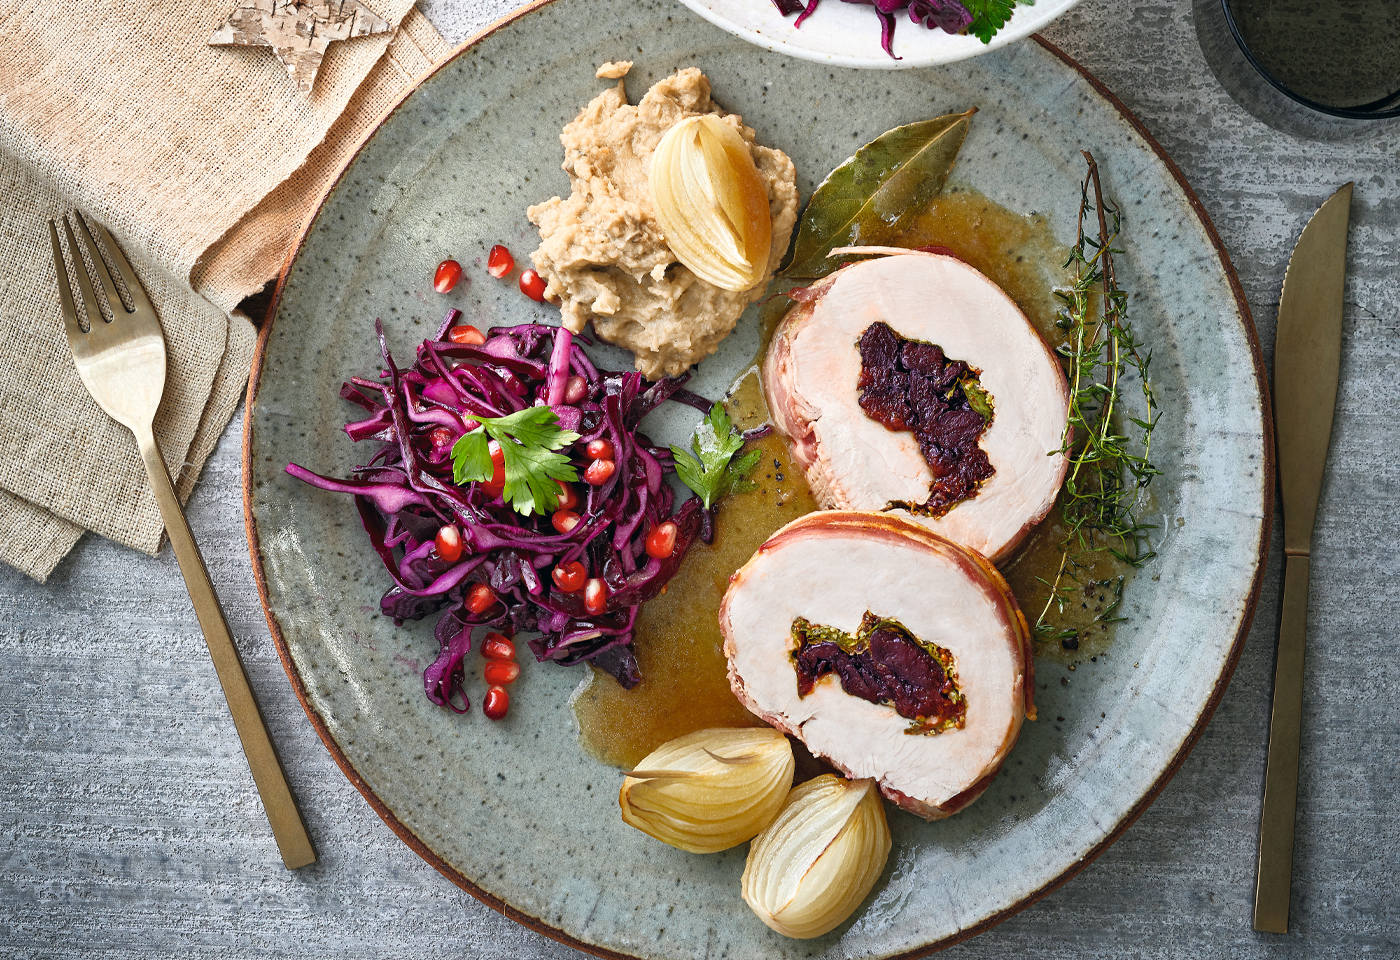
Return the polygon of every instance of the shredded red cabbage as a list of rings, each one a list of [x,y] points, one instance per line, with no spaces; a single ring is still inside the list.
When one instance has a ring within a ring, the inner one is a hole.
[[[534,323],[490,330],[482,345],[454,344],[448,335],[460,312],[450,311],[436,335],[419,346],[414,366],[400,371],[388,350],[381,321],[375,324],[385,367],[377,380],[354,377],[340,393],[369,414],[344,426],[351,440],[380,440],[380,449],[347,480],[324,477],[292,463],[286,472],[327,491],[352,494],[371,543],[394,583],[381,599],[381,610],[399,624],[445,609],[434,628],[440,654],[423,675],[430,700],[463,713],[468,707],[462,684],[474,626],[538,633],[529,643],[538,660],[570,665],[588,660],[629,688],[641,680],[630,641],[639,606],[661,592],[702,528],[700,501],[691,497],[673,513],[674,493],[663,477],[674,470],[672,455],[637,430],[642,417],[670,398],[709,409],[709,403],[681,388],[689,375],[648,384],[638,373],[601,372],[562,329]],[[587,443],[600,438],[613,442],[616,471],[602,486],[578,483],[580,522],[564,535],[555,531],[549,514],[523,517],[477,482],[458,486],[452,479],[451,447],[468,429],[463,412],[496,418],[547,401],[564,427],[581,435],[567,451],[582,476]],[[581,594],[560,592],[550,576],[555,565],[577,561],[608,586],[607,609],[595,616],[585,611]],[[650,558],[644,549],[648,532],[669,518],[679,526],[674,551],[665,559]],[[462,532],[463,554],[453,563],[438,558],[433,540],[441,526],[454,522]],[[467,610],[463,598],[476,582],[489,585],[498,602],[476,615]]]
[[[892,44],[895,27],[895,13],[907,8],[911,20],[930,29],[938,28],[950,34],[962,34],[972,23],[974,18],[966,6],[958,0],[842,0],[845,2],[874,7],[882,27],[882,47],[891,58],[898,59],[893,53]],[[793,26],[798,27],[816,10],[820,0],[772,0],[784,18],[794,13],[799,14]]]

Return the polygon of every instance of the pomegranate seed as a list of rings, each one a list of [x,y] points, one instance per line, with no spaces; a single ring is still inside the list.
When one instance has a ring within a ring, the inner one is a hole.
[[[581,376],[573,375],[567,379],[564,399],[566,404],[576,405],[588,396],[588,382]]]
[[[553,526],[560,534],[568,534],[580,521],[581,517],[577,512],[566,509],[560,509],[553,514],[551,520]]]
[[[584,474],[585,481],[594,486],[599,486],[607,482],[614,474],[616,467],[615,462],[610,459],[598,459],[589,464]]]
[[[569,563],[556,566],[552,573],[552,578],[557,587],[565,593],[574,593],[584,586],[587,576],[586,570],[581,562],[575,561]]]
[[[672,555],[675,548],[678,531],[678,525],[671,521],[665,521],[651,530],[646,538],[645,547],[648,556],[658,559],[666,559]]]
[[[449,524],[441,527],[435,536],[435,547],[439,558],[449,563],[456,562],[461,556],[463,552],[463,544],[461,534],[456,525]]]
[[[587,444],[585,451],[587,458],[594,461],[604,459],[611,460],[615,459],[615,449],[613,443],[606,439],[595,439]]]
[[[545,297],[546,283],[535,270],[526,270],[520,276],[519,285],[521,290],[525,295],[538,302],[542,302]]]
[[[463,273],[461,265],[453,259],[449,259],[440,263],[436,269],[433,282],[434,290],[441,294],[449,293],[457,284]]]
[[[486,338],[479,329],[471,325],[459,325],[451,328],[449,332],[449,338],[452,343],[471,345],[480,345],[484,343]]]
[[[503,686],[490,686],[483,702],[483,712],[488,719],[499,720],[505,717],[509,708],[509,695]]]
[[[607,587],[603,580],[596,578],[588,580],[584,588],[584,607],[589,614],[598,615],[603,613],[607,610],[608,596]]]
[[[514,260],[508,249],[503,245],[497,244],[492,247],[488,255],[487,271],[496,279],[505,278],[514,268]]]
[[[493,474],[491,480],[479,482],[481,490],[489,497],[494,498],[501,495],[504,485],[504,455],[500,444],[494,440],[488,442],[488,446],[493,466]]]
[[[492,662],[487,664],[483,671],[486,682],[494,686],[504,686],[514,682],[520,675],[520,666],[514,662]]]
[[[487,610],[497,602],[497,597],[494,591],[486,584],[474,583],[468,591],[465,602],[466,608],[473,614],[479,614]]]
[[[504,661],[513,661],[515,657],[515,648],[513,643],[502,634],[495,632],[488,632],[483,639],[482,655],[488,659]]]
[[[429,441],[435,448],[451,447],[455,442],[456,434],[447,427],[438,426],[431,429],[428,435]]]
[[[565,510],[571,510],[579,504],[579,498],[577,493],[571,485],[562,481],[555,481],[559,484],[561,491],[558,504],[558,509]]]

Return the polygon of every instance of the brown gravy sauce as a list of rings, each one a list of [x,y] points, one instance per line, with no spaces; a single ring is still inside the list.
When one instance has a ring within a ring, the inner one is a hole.
[[[693,545],[665,593],[643,606],[636,626],[634,644],[643,681],[628,692],[597,670],[571,701],[584,749],[598,760],[627,770],[662,743],[698,729],[763,725],[733,698],[716,614],[730,577],[780,526],[818,508],[783,439],[776,433],[754,443],[764,457],[752,476],[759,489],[722,500],[717,506],[715,543]],[[985,274],[1011,296],[1052,347],[1063,340],[1055,322],[1061,305],[1054,291],[1068,286],[1072,279],[1063,266],[1066,251],[1042,215],[1013,213],[972,188],[952,185],[899,232],[878,221],[861,226],[860,244],[944,247]],[[1056,511],[1034,531],[1003,571],[1031,623],[1039,615],[1046,591],[1036,578],[1051,579],[1059,562],[1057,543],[1062,531]],[[1111,586],[1075,600],[1063,614],[1047,618],[1054,630],[1070,629],[1078,632],[1078,650],[1066,651],[1058,640],[1037,643],[1037,654],[1069,662],[1103,651],[1112,636],[1112,625],[1093,621],[1112,598]],[[741,430],[768,422],[769,416],[759,387],[757,368],[773,331],[791,304],[783,297],[773,297],[762,310],[763,346],[754,366],[738,380],[728,399],[731,416]],[[1110,557],[1093,560],[1087,579],[1110,580],[1126,572]]]
[[[751,476],[759,489],[722,500],[716,506],[714,544],[695,543],[664,593],[642,606],[633,639],[642,680],[633,690],[623,690],[612,678],[593,669],[591,680],[571,701],[584,749],[601,761],[629,770],[660,744],[698,729],[764,725],[738,702],[730,691],[717,612],[730,578],[776,529],[817,508],[798,467],[792,463],[785,440],[775,432],[751,444],[764,454]],[[741,430],[757,426],[768,420],[754,369],[741,379],[729,398],[730,415]],[[780,298],[780,317],[788,302]]]

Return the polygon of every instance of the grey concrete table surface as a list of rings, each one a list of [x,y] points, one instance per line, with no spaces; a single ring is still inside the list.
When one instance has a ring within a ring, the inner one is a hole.
[[[1400,133],[1344,142],[1312,143],[1277,133],[1241,110],[1216,83],[1197,45],[1190,0],[1087,0],[1045,33],[1107,84],[1171,153],[1197,191],[1233,257],[1269,357],[1286,255],[1309,214],[1338,184],[1355,179],[1341,386],[1322,510],[1315,538],[1292,929],[1287,936],[1251,932],[1252,884],[1272,673],[1280,549],[1276,542],[1256,619],[1232,684],[1197,747],[1158,800],[1114,846],[1064,887],[987,933],[947,951],[948,958],[1021,956],[1053,958],[1400,957],[1400,775],[1397,771],[1400,625],[1394,516],[1400,484],[1395,399],[1400,370]],[[302,712],[274,651],[253,584],[243,529],[239,480],[240,423],[234,423],[211,460],[188,512],[321,856],[318,865],[292,874],[282,869],[172,555],[148,558],[88,536],[44,586],[0,570],[0,957],[384,957],[557,958],[581,956],[496,914],[442,878],[389,831],[336,767]],[[509,0],[430,0],[424,9],[454,43],[511,7]]]

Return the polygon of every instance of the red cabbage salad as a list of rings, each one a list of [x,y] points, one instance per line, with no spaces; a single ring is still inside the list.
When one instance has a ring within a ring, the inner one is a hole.
[[[987,44],[1011,17],[1014,7],[1019,3],[1033,4],[1034,0],[842,0],[846,2],[873,7],[881,23],[881,45],[891,58],[898,59],[892,49],[897,13],[907,10],[910,20],[931,30],[940,29],[949,34],[969,33]],[[771,0],[784,17],[798,13],[794,26],[799,27],[818,7],[820,0]]]
[[[473,627],[539,634],[528,642],[537,659],[568,665],[589,661],[629,688],[641,680],[630,640],[640,605],[661,592],[696,537],[709,532],[710,513],[698,497],[679,504],[666,476],[675,470],[674,454],[637,430],[642,417],[669,399],[709,411],[711,404],[683,389],[686,376],[649,383],[636,373],[599,371],[565,329],[533,323],[480,331],[455,325],[460,313],[451,310],[435,336],[421,343],[413,366],[400,370],[387,348],[382,323],[375,321],[384,366],[377,379],[353,377],[340,394],[367,415],[344,426],[351,441],[377,441],[377,451],[347,479],[330,478],[289,463],[286,472],[324,490],[352,494],[368,538],[393,583],[381,599],[381,610],[398,624],[443,611],[435,626],[439,654],[423,675],[429,699],[463,713],[468,706],[463,683]]]

